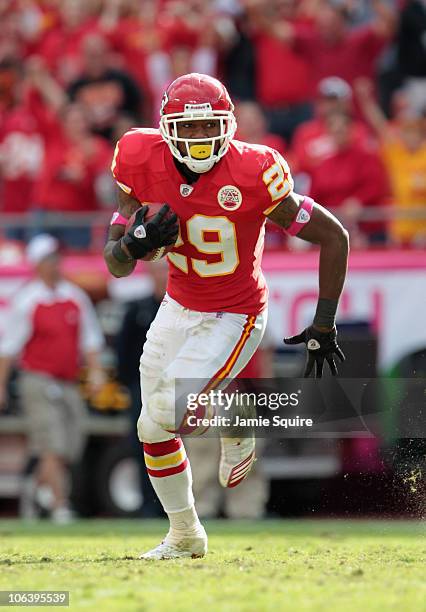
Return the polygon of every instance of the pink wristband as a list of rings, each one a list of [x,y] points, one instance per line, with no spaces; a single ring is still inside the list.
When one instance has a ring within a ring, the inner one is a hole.
[[[314,204],[314,200],[306,195],[303,201],[299,208],[299,210],[295,219],[286,231],[289,235],[294,236],[298,234],[304,226],[310,221],[313,208]]]
[[[112,216],[110,223],[110,225],[127,225],[128,219],[126,218],[117,211],[115,211]]]

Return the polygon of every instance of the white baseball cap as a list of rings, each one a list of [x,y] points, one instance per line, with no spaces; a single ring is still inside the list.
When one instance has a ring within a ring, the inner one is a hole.
[[[26,253],[26,257],[29,263],[36,265],[38,264],[47,257],[59,251],[59,242],[52,236],[48,234],[39,234],[31,240],[27,246]]]
[[[344,99],[349,100],[352,96],[352,90],[350,85],[343,79],[339,77],[335,76],[331,76],[323,79],[319,82],[318,87],[318,95],[325,97],[331,97],[340,99]]]

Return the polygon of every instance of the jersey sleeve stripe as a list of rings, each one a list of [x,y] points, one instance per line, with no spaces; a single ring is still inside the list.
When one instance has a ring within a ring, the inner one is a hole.
[[[280,202],[275,203],[271,206],[264,210],[263,213],[265,216],[269,215],[275,208],[281,204],[283,200],[278,201]],[[289,195],[290,191],[289,191],[283,199]]]
[[[126,185],[116,179],[115,179],[118,186],[128,195],[130,195],[132,191],[132,189]]]

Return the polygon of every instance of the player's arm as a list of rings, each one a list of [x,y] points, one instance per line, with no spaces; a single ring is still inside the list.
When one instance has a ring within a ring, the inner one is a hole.
[[[302,239],[320,246],[319,282],[319,298],[313,324],[297,336],[285,339],[286,344],[295,344],[306,342],[308,350],[308,359],[305,376],[309,374],[316,363],[316,376],[321,377],[323,364],[326,359],[333,374],[338,373],[333,355],[336,354],[343,361],[344,356],[337,344],[336,339],[335,316],[346,276],[349,247],[349,240],[348,233],[334,216],[320,205],[307,198],[292,192],[267,215],[269,219],[292,234]]]
[[[145,222],[145,216],[148,210],[148,206],[141,206],[140,202],[119,188],[118,197],[118,215],[120,224],[114,222],[110,227],[108,239],[104,251],[104,257],[110,271],[114,276],[119,277],[127,276],[134,270],[137,260],[143,258],[151,251],[157,248],[174,244],[178,233],[177,215],[169,214],[170,208],[168,204],[164,204],[153,218]],[[135,211],[137,211],[132,225],[126,234],[125,225],[121,224],[121,220],[130,218]]]
[[[300,239],[320,245],[319,288],[319,299],[338,301],[345,281],[349,248],[349,240],[347,232],[336,218],[319,204],[315,203],[312,210],[309,221],[303,225],[297,235]],[[294,223],[303,201],[304,197],[293,192],[285,199],[268,215],[269,219],[286,230]],[[326,331],[332,326],[318,325],[319,329]]]
[[[125,233],[125,224],[111,224],[109,228],[107,241],[104,250],[104,258],[107,264],[109,270],[113,276],[118,277],[128,276],[135,268],[137,260],[132,258],[125,245],[122,244],[122,239]],[[140,203],[134,198],[126,193],[121,189],[117,187],[118,212],[122,218],[128,219],[140,207]],[[123,257],[118,254],[119,250],[123,251]]]

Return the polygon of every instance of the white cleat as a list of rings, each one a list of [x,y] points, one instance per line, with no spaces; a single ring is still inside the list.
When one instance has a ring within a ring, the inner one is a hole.
[[[51,511],[51,521],[59,525],[67,525],[73,523],[75,520],[75,515],[73,511],[67,507],[59,507]]]
[[[221,437],[221,456],[219,470],[219,481],[222,486],[226,488],[231,488],[236,486],[246,478],[252,467],[255,461],[255,441],[254,437],[242,438],[231,438]]]
[[[139,559],[146,560],[163,560],[181,558],[202,558],[207,552],[207,536],[204,529],[201,525],[197,535],[193,535],[179,539],[168,534],[163,542],[153,549],[141,555]]]

